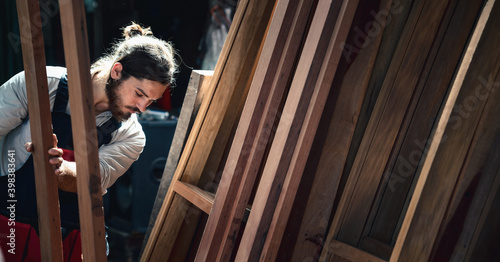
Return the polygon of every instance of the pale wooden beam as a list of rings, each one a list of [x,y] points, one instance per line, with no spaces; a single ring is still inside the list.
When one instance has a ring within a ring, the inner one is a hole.
[[[500,35],[495,28],[500,22],[499,10],[500,6],[495,0],[489,0],[484,7],[479,18],[475,29],[451,87],[446,103],[443,109],[430,146],[420,173],[419,178],[393,251],[390,261],[427,261],[430,255],[457,179],[470,148],[474,146],[476,137],[481,135],[479,127],[481,119],[489,114],[498,114],[498,101],[490,99],[492,92],[498,92],[498,85],[481,86],[478,80],[480,76],[486,77],[498,74],[500,65],[498,61]],[[469,111],[466,118],[457,106],[463,106],[471,100],[476,101],[474,110]],[[496,55],[492,59],[492,54]]]
[[[172,185],[174,191],[178,194],[185,198],[185,199],[199,208],[207,214],[210,214],[214,200],[215,196],[211,193],[203,190],[196,186],[181,181],[177,181]]]
[[[75,155],[75,159],[77,163],[77,184],[82,246],[84,261],[107,261],[104,221],[104,214],[102,196],[101,180],[98,155],[96,123],[95,117],[92,85],[90,75],[90,62],[84,4],[82,0],[66,1],[60,4],[60,9],[65,58],[68,71],[68,80],[71,117]]]
[[[17,0],[17,6],[26,83],[32,143],[34,147],[33,155],[38,213],[38,222],[40,237],[40,247],[42,262],[63,261],[58,194],[58,184],[52,167],[49,163],[48,149],[54,146],[51,123],[51,115],[45,59],[43,35],[41,25],[40,9],[38,0]]]

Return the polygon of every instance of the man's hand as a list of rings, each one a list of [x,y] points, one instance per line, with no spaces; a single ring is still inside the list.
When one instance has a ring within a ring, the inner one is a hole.
[[[62,157],[63,153],[62,149],[57,147],[58,139],[57,141],[57,136],[53,133],[53,147],[48,150],[49,156],[50,154],[49,162],[52,166],[57,177],[59,190],[60,189],[64,191],[72,192],[76,193],[77,189],[76,184],[76,166],[75,162],[71,162],[65,161]],[[33,146],[31,142],[26,142],[25,147],[28,152],[32,152],[34,150]]]

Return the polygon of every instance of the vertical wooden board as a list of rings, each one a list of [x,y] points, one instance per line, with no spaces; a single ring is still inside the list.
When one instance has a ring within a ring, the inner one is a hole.
[[[424,163],[402,227],[390,261],[419,261],[428,259],[436,237],[457,178],[467,154],[473,142],[478,130],[479,119],[490,114],[497,114],[492,105],[499,102],[489,98],[491,93],[499,90],[493,85],[486,89],[489,93],[485,93],[483,99],[478,99],[477,91],[486,88],[478,84],[478,77],[485,74],[491,74],[496,75],[500,69],[499,48],[500,34],[493,28],[500,22],[498,14],[500,5],[493,0],[487,2],[481,14],[455,79],[435,132],[429,151]],[[471,98],[474,102],[474,106],[467,118],[460,115],[460,110],[452,110],[458,105],[469,105]],[[493,52],[497,56],[490,56]]]
[[[355,14],[358,6],[358,0],[354,1],[344,1],[341,6],[339,13],[335,22],[335,27],[327,48],[324,58],[322,67],[319,73],[314,89],[309,106],[306,113],[289,167],[283,185],[266,238],[261,256],[261,260],[272,261],[276,259],[278,251],[284,231],[297,191],[306,163],[318,125],[328,97],[343,49],[342,45],[346,40]]]
[[[187,138],[197,114],[201,104],[204,99],[214,71],[200,70],[193,70],[191,73],[190,79],[175,130],[174,136],[172,140],[172,144],[169,151],[167,160],[153,207],[148,226],[148,229],[144,238],[143,245],[143,249],[148,240],[155,222],[157,218],[171,182],[176,168]]]
[[[413,93],[419,80],[421,72],[427,59],[428,53],[438,30],[440,22],[447,6],[448,1],[425,1],[419,14],[413,17],[417,20],[411,22],[412,27],[405,28],[407,34],[398,47],[397,56],[391,65],[393,70],[389,71],[376,104],[352,169],[337,212],[334,219],[335,222],[333,228],[339,229],[335,235],[337,239],[350,245],[357,246],[359,241],[370,210],[371,204],[366,204],[372,202],[396,137],[400,128]]]
[[[18,0],[17,5],[18,16],[20,27],[21,41],[25,74],[32,143],[35,149],[32,154],[33,158],[38,212],[38,222],[40,238],[41,261],[63,261],[60,224],[60,218],[58,192],[58,184],[52,167],[49,163],[48,149],[53,147],[54,143],[52,135],[51,118],[44,48],[43,35],[41,24],[40,7],[38,1]],[[15,200],[15,195],[10,195]]]
[[[332,102],[327,102],[327,106],[334,107],[332,116],[328,128],[328,132],[316,171],[312,189],[309,195],[303,219],[300,226],[292,256],[293,260],[299,261],[316,256],[317,244],[324,240],[327,234],[327,222],[330,218],[335,198],[354,130],[371,73],[374,67],[375,61],[382,34],[380,30],[378,35],[368,40],[366,47],[360,49],[356,56],[350,56],[345,59],[354,59],[344,66],[348,68],[339,84],[337,96],[331,98]],[[352,28],[365,28],[366,24],[376,20],[372,18],[352,25],[350,34],[359,37],[359,32],[355,32]],[[388,10],[392,1],[383,1],[377,5],[378,13]],[[366,17],[367,11],[359,11],[365,3],[360,1],[357,16]],[[348,41],[345,45],[351,45],[356,43]],[[385,21],[376,21],[381,25]],[[376,12],[372,8],[370,12]]]
[[[82,248],[84,259],[90,261],[107,261],[106,246],[101,182],[98,155],[96,130],[93,97],[93,92],[90,74],[90,60],[85,15],[85,10],[83,0],[77,1],[67,1],[60,4],[61,22],[62,26],[65,57],[68,71],[69,98],[75,155],[77,166],[77,184],[81,234]]]
[[[464,0],[466,1],[458,1],[456,8],[450,7],[449,18],[445,18],[442,28],[444,37],[442,41],[436,41],[433,48],[437,51],[434,61],[426,66],[429,75],[425,81],[420,81],[418,85],[422,92],[418,99],[413,99],[408,115],[404,121],[403,127],[400,131],[386,169],[384,173],[384,180],[381,185],[383,189],[377,198],[371,220],[365,230],[365,234],[389,245],[393,245],[393,235],[397,235],[399,217],[404,214],[405,204],[411,187],[416,170],[421,160],[425,155],[428,146],[429,138],[434,121],[437,117],[439,109],[445,98],[446,93],[454,75],[455,67],[459,62],[482,4],[478,1]]]
[[[313,1],[278,1],[263,48],[262,54],[257,67],[242,114],[221,180],[214,205],[209,217],[196,259],[198,261],[212,260],[223,261],[229,260],[239,227],[243,217],[257,173],[269,140],[273,123],[278,118],[279,106],[292,73],[306,27],[306,23]]]
[[[252,206],[252,210],[236,256],[236,260],[246,259],[253,261],[258,259],[271,260],[277,254],[273,250],[277,251],[278,247],[273,247],[276,239],[281,239],[282,231],[271,224],[274,209],[277,203],[285,175],[298,139],[305,139],[302,153],[309,150],[312,139],[308,136],[299,135],[304,118],[308,124],[312,116],[311,124],[307,126],[307,133],[314,132],[317,126],[322,109],[333,79],[333,74],[324,74],[329,69],[335,71],[341,51],[339,47],[340,42],[345,40],[358,1],[342,3],[335,3],[320,0],[310,26],[316,30],[310,30],[305,42],[303,50],[291,86],[272,146],[264,168],[263,174]],[[285,220],[286,226],[287,209],[277,217]],[[269,228],[272,239],[267,243],[266,234]],[[306,112],[310,105],[312,110]],[[280,210],[284,206],[278,206]],[[291,186],[292,191],[295,186]],[[294,201],[292,196],[290,201]]]
[[[268,214],[274,209],[279,193],[278,187],[282,181],[288,165],[294,146],[291,141],[296,141],[298,134],[298,123],[305,115],[305,109],[310,101],[306,98],[313,93],[311,89],[306,91],[302,89],[307,81],[313,82],[318,73],[321,63],[313,64],[314,58],[322,57],[325,51],[326,42],[321,46],[323,49],[318,47],[324,26],[328,26],[329,32],[333,31],[334,24],[332,23],[325,25],[329,12],[328,3],[324,1],[319,3],[316,9],[311,27],[318,24],[317,30],[310,30],[307,37],[297,68],[302,68],[303,72],[300,74],[295,73],[293,82],[297,82],[294,88],[290,88],[285,104],[289,104],[290,109],[284,109],[279,121],[280,123],[271,147],[257,191],[252,206],[249,219],[244,231],[241,242],[236,255],[236,260],[250,260],[254,261],[259,259],[260,253],[265,240],[265,233],[270,222],[271,218]],[[297,101],[301,100],[302,96],[306,97],[301,105],[304,110],[295,115],[293,111],[297,105]],[[337,11],[341,8],[339,2],[333,9]],[[295,130],[290,130],[292,121],[296,123],[293,126]],[[281,125],[282,121],[290,125],[289,126]],[[311,77],[307,74],[312,70]],[[300,94],[302,90],[306,94]],[[274,201],[266,201],[273,198]],[[317,48],[321,50],[316,53]],[[317,13],[322,13],[319,17]],[[279,159],[284,159],[281,163]],[[280,175],[275,175],[278,171]],[[322,8],[319,7],[322,2]],[[336,19],[329,17],[334,21]],[[330,15],[335,17],[335,14]]]

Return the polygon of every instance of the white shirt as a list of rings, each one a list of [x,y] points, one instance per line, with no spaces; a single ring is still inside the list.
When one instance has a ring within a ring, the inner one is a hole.
[[[8,174],[9,150],[15,150],[15,165],[17,171],[26,162],[30,155],[24,148],[25,143],[31,141],[31,137],[29,121],[28,104],[24,72],[20,72],[5,83],[0,88],[0,176],[4,176]],[[104,145],[99,148],[99,157],[102,188],[104,193],[116,180],[119,177],[126,172],[133,162],[137,160],[145,145],[145,135],[135,113],[127,120],[122,122],[121,127],[112,133],[112,138],[109,144]],[[66,68],[60,67],[52,67],[48,66],[47,71],[50,107],[53,107],[60,77],[66,73]],[[99,126],[106,122],[112,116],[111,112],[107,111],[96,116],[96,126]],[[70,114],[68,102],[67,114]]]

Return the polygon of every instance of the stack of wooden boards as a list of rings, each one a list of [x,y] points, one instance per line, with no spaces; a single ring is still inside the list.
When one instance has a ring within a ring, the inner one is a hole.
[[[500,212],[493,207],[499,203],[500,169],[500,124],[496,115],[500,110],[499,82],[500,78],[500,31],[495,28],[500,22],[500,4],[494,0],[414,0],[343,1],[309,0],[241,1],[238,5],[231,29],[210,82],[203,91],[204,97],[179,159],[169,165],[176,165],[171,177],[163,177],[171,183],[159,208],[140,261],[261,261],[414,261],[443,260],[466,261],[470,259],[493,260],[500,255],[490,249],[498,240]]]

